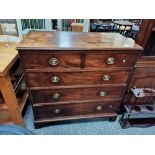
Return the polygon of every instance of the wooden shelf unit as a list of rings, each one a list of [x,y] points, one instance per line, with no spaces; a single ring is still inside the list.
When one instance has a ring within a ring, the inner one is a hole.
[[[22,117],[22,113],[26,103],[27,103],[28,95],[27,87],[25,83],[25,80],[18,55],[18,53],[15,48],[16,48],[16,43],[0,43],[0,60],[1,58],[0,67],[0,124],[16,124],[22,126],[24,126],[23,118]]]

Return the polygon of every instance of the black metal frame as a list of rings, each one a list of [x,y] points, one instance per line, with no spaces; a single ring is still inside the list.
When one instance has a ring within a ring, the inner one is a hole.
[[[139,97],[134,94],[132,90],[131,88],[130,93],[131,91],[131,97],[130,95],[129,102],[131,98],[133,95],[134,95],[135,99],[133,103],[132,102],[133,106],[132,104],[130,111],[129,112],[125,111],[123,112],[122,116],[119,121],[121,126],[123,129],[134,126],[135,128],[135,126],[138,127],[149,127],[155,125],[155,118],[150,118],[146,118],[144,123],[143,126],[141,122],[142,120],[141,118],[137,119],[130,119],[131,115],[132,116],[134,108],[135,108],[137,100]],[[133,124],[133,126],[130,122],[130,120],[134,121],[133,120],[136,122],[137,120],[137,124]],[[125,119],[125,114],[127,114],[127,116]],[[140,123],[138,126],[138,121],[140,121]],[[150,124],[148,123],[149,121],[150,123]],[[148,120],[150,119],[150,121]]]

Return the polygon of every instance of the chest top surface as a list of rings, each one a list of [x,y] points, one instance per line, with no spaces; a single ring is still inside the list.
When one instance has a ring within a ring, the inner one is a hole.
[[[24,38],[22,42],[17,46],[18,51],[19,50],[23,49],[24,50],[34,49],[55,50],[112,50],[142,50],[142,47],[141,47],[133,42],[135,41],[130,38],[126,38],[123,36],[117,33],[97,33],[87,32],[89,33],[83,32],[46,32],[34,31],[30,31]]]

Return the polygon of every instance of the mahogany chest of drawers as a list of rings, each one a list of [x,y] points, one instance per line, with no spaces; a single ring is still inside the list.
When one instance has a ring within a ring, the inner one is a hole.
[[[84,118],[99,118],[106,117],[111,118],[117,116],[117,112],[132,74],[134,66],[141,52],[142,48],[131,39],[127,39],[119,34],[113,33],[88,33],[66,32],[40,32],[30,31],[24,38],[24,39],[17,48],[19,52],[24,68],[33,109],[35,127],[38,127],[43,124],[51,122]]]

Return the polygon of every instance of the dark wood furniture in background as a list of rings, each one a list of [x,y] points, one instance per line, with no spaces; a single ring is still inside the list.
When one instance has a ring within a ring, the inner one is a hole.
[[[142,20],[142,22],[140,26],[140,30],[137,36],[135,42],[136,40],[136,43],[140,45],[144,48],[146,48],[148,42],[152,33],[153,29],[153,28],[155,25],[155,20],[151,19],[152,20],[148,19],[144,19],[146,20]]]
[[[6,43],[0,43],[0,124],[6,124],[11,123],[19,125],[24,126],[22,115],[23,110],[28,97],[27,87],[26,86],[23,71],[21,67],[19,58],[18,53],[19,52],[15,49],[17,44],[18,43],[8,43],[4,42]]]
[[[46,123],[58,121],[69,120],[84,118],[116,118],[118,110],[132,74],[137,59],[143,49],[131,40],[126,38],[119,34],[111,33],[112,34],[104,33],[87,33],[65,32],[38,32],[32,31],[26,35],[24,39],[17,48],[20,54],[20,57],[22,61],[27,81],[30,96],[33,107],[35,127],[39,127]]]
[[[148,57],[144,57],[137,61],[134,72],[131,79],[126,95],[126,99],[124,103],[125,106],[128,105],[130,109],[131,105],[136,112],[136,113],[133,114],[136,115],[130,118],[131,119],[126,118],[120,121],[123,128],[131,127],[132,126],[141,127],[145,127],[153,125],[155,125],[155,117],[153,118],[148,118],[151,116],[149,115],[155,113],[155,96],[147,96],[139,98],[136,98],[133,94],[131,90],[132,89],[144,89],[142,88],[149,89],[154,89],[155,91],[155,57],[152,57],[148,59]],[[153,108],[144,113],[143,111],[144,107],[145,109],[148,107]],[[138,111],[139,109],[139,113]]]
[[[155,97],[153,96],[138,98],[135,103],[135,98],[130,90],[133,88],[148,88],[155,89],[155,43],[155,34],[154,32],[155,20],[143,20],[141,25],[140,26],[140,30],[137,36],[136,41],[139,44],[144,48],[144,50],[141,57],[138,60],[135,66],[135,69],[130,82],[128,89],[124,98],[124,105],[133,105],[139,106],[155,104]],[[153,118],[145,118],[147,119],[141,118],[137,119],[133,118],[129,120],[127,120],[128,122],[121,122],[121,123],[124,127],[125,128],[133,126],[146,126],[155,125],[155,117]],[[152,109],[153,111],[155,114],[155,109]]]

